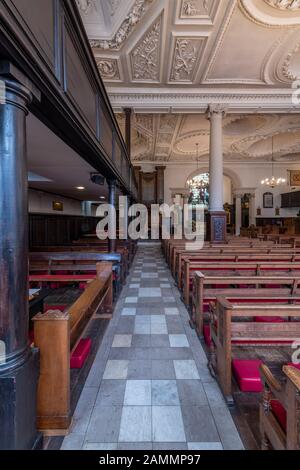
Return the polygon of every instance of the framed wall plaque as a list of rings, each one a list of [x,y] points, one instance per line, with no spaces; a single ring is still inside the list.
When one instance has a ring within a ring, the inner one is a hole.
[[[62,202],[54,201],[52,203],[52,207],[54,211],[63,211],[63,204]]]
[[[273,195],[271,192],[268,192],[263,194],[263,207],[266,208],[273,208],[274,204],[274,200]]]
[[[299,187],[300,185],[300,170],[291,170],[289,171],[290,175],[290,186],[295,187]]]

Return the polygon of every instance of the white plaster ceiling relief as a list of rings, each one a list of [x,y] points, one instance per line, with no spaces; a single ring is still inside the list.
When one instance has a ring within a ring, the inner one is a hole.
[[[300,10],[300,0],[264,0],[265,2],[271,6],[281,10],[290,10],[294,11],[296,10]]]
[[[97,66],[101,76],[104,81],[120,81],[121,79],[118,63],[117,59],[107,58],[97,58],[96,56],[96,60]]]
[[[300,24],[300,17],[299,13],[300,9],[299,0],[263,0],[239,0],[239,5],[244,14],[253,22],[270,28],[273,27],[292,27]]]
[[[181,15],[183,17],[193,17],[202,16],[209,13],[209,5],[213,2],[210,0],[183,0],[182,2]]]
[[[161,37],[162,17],[161,15],[152,25],[132,51],[130,55],[133,80],[142,81],[149,81],[158,82],[160,74]]]
[[[76,0],[76,2],[80,11],[83,15],[88,15],[93,10],[97,10],[97,0]]]
[[[117,32],[111,40],[105,40],[91,39],[90,42],[92,48],[95,49],[106,50],[110,50],[119,51],[125,41],[129,36],[135,26],[139,23],[154,0],[136,0],[132,8],[129,13],[126,17],[121,26]]]
[[[272,153],[273,143],[274,142],[274,156],[284,153],[290,152],[293,153],[298,150],[300,150],[300,129],[295,129],[291,131],[287,130],[281,132],[274,130],[270,135],[262,136],[253,135],[233,144],[231,148],[233,153],[238,152],[242,153],[245,157],[250,156],[254,158],[263,157],[271,157]],[[274,141],[271,141],[274,136]]]
[[[135,123],[136,127],[140,129],[140,128],[144,131],[153,135],[154,127],[154,119],[153,115],[147,114],[136,114],[135,117]]]
[[[282,73],[284,77],[291,81],[294,81],[300,78],[300,40],[299,42],[294,48],[291,52],[289,52],[284,61],[282,67]]]
[[[110,11],[111,16],[114,16],[116,14],[117,10],[118,9],[120,5],[122,0],[110,0],[110,5],[111,13]]]
[[[267,116],[257,115],[253,115],[251,116],[239,116],[235,119],[224,126],[224,135],[232,137],[238,136],[247,135],[252,132],[256,132],[260,130],[265,127],[268,121]]]
[[[170,114],[160,115],[160,124],[159,128],[161,132],[171,132],[175,131],[177,124],[178,120],[178,116]]]
[[[170,81],[177,82],[192,82],[194,78],[195,73],[198,63],[198,59],[201,47],[204,43],[204,38],[186,38],[182,37],[180,38],[176,38],[172,66],[171,70]]]

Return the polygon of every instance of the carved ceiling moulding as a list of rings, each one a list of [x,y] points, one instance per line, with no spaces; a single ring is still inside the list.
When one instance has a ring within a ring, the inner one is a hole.
[[[300,18],[298,13],[300,9],[300,0],[292,1],[294,0],[264,0],[264,2],[256,0],[239,0],[239,5],[240,9],[247,18],[254,23],[269,28],[290,28],[300,24]],[[274,10],[280,10],[280,14]],[[274,8],[267,8],[268,5]]]
[[[130,54],[133,80],[150,81],[159,82],[160,64],[160,53],[162,18],[160,16],[152,25],[150,28]]]
[[[81,13],[85,15],[88,15],[92,9],[97,10],[97,4],[96,0],[76,0],[76,2]]]
[[[297,61],[297,57],[294,64],[294,60],[295,56],[299,57],[300,49],[300,43],[298,43],[295,47],[287,56],[283,64],[282,68],[282,72],[283,76],[287,78],[288,80],[293,81],[298,80],[300,77],[300,68],[298,60]]]
[[[155,0],[136,0],[130,12],[126,17],[118,31],[115,35],[112,40],[100,40],[94,39],[90,40],[91,47],[94,49],[107,50],[120,50],[124,42],[129,36],[133,29],[139,22],[143,17],[150,6]],[[76,0],[79,1],[85,1],[83,0]]]
[[[199,56],[200,49],[203,39],[185,38],[177,38],[176,41],[173,61],[170,79],[170,81],[185,82],[189,82],[193,81],[196,65],[197,67],[197,59]]]
[[[265,2],[266,3],[275,8],[282,10],[291,10],[293,11],[300,10],[300,0],[264,0]]]
[[[116,80],[117,81],[121,80],[118,64],[116,59],[103,58],[99,59],[96,58],[96,60],[97,66],[101,76],[104,81],[112,81]]]
[[[209,13],[209,8],[212,3],[212,0],[183,0],[182,4],[181,13],[181,17],[199,17]]]

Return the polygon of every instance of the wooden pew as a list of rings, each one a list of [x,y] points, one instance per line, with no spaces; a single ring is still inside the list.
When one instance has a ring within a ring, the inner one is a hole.
[[[126,277],[126,269],[124,266],[124,260],[120,253],[111,254],[90,252],[65,252],[61,251],[55,252],[48,251],[50,252],[31,252],[29,256],[29,261],[30,269],[35,268],[48,269],[53,264],[56,266],[61,265],[61,269],[64,270],[64,265],[68,265],[72,264],[77,265],[83,264],[88,264],[102,262],[112,262],[113,264],[114,278],[116,287],[115,290],[116,295],[118,295],[121,289],[121,285],[124,284]]]
[[[205,252],[194,255],[195,254],[188,255],[185,253],[179,253],[177,258],[178,262],[175,271],[176,275],[174,275],[179,289],[182,289],[184,275],[185,263],[189,262],[194,265],[196,263],[217,262],[221,264],[225,262],[240,262],[244,263],[251,262],[269,262],[270,260],[276,262],[285,262],[289,263],[300,262],[300,253],[290,253],[292,252],[283,253],[271,252],[267,254],[255,251],[247,252],[241,252],[237,251],[230,254],[216,254],[209,252]]]
[[[112,315],[112,268],[111,263],[103,263],[97,278],[90,283],[76,302],[66,312],[51,310],[43,314],[41,313],[34,317],[34,344],[40,351],[40,374],[38,386],[37,407],[37,423],[39,430],[48,435],[67,435],[71,423],[70,400],[70,357],[83,337],[93,318],[99,317],[99,313],[104,313],[102,319]]]
[[[278,381],[266,365],[262,365],[260,371],[262,380],[264,387],[263,399],[260,408],[260,426],[262,442],[261,445],[262,450],[300,450],[300,371],[291,366],[283,366],[283,372],[286,380],[285,384]],[[283,416],[284,423],[280,423],[278,413],[276,409],[278,410],[278,403]]]
[[[288,300],[285,304],[271,305],[261,304],[234,304],[221,297],[218,296],[215,309],[210,312],[210,319],[212,346],[209,361],[209,367],[214,370],[221,389],[228,403],[233,403],[232,394],[232,370],[233,348],[252,344],[264,345],[264,347],[279,347],[288,343],[292,344],[296,338],[300,338],[300,305],[291,305]],[[249,320],[259,316],[264,317],[281,317],[292,321],[287,321],[283,323],[257,323]]]
[[[67,254],[74,253],[79,255],[84,253],[101,255],[100,261],[113,261],[115,265],[117,262],[120,266],[120,273],[122,277],[122,283],[125,282],[126,277],[129,271],[130,265],[129,254],[128,249],[124,249],[122,248],[118,249],[116,253],[108,253],[107,248],[99,246],[73,245],[63,245],[58,247],[59,246],[36,247],[32,248],[31,253],[63,253]],[[87,261],[88,259],[83,257],[83,261]],[[78,262],[82,262],[79,259]]]
[[[300,249],[288,247],[287,246],[283,247],[280,245],[274,245],[271,247],[264,246],[252,247],[233,246],[206,248],[204,246],[202,250],[192,251],[188,251],[184,248],[174,248],[170,268],[174,278],[177,270],[181,268],[180,264],[183,258],[197,259],[197,257],[201,258],[206,255],[214,256],[227,256],[258,255],[282,256],[286,255],[287,257],[300,255]]]
[[[291,297],[290,302],[296,302],[298,295],[300,300],[300,276],[255,276],[230,276],[226,278],[222,276],[206,276],[200,272],[196,272],[193,281],[192,307],[191,310],[191,322],[195,328],[199,336],[203,337],[203,329],[205,318],[209,319],[209,305],[216,300],[219,296],[224,297],[231,302],[235,299],[243,298],[243,302],[247,299],[251,300],[251,297],[257,299],[261,297],[264,303],[268,297],[272,297],[274,301]],[[272,288],[272,285],[277,286]],[[212,287],[217,285],[219,287]]]
[[[200,271],[204,274],[217,275],[226,277],[236,275],[258,276],[261,275],[280,275],[286,274],[293,275],[300,274],[300,263],[289,263],[271,262],[267,263],[253,262],[248,262],[244,263],[240,262],[230,263],[211,263],[207,262],[199,263],[191,263],[188,259],[184,264],[184,278],[182,287],[183,293],[183,298],[185,305],[189,308],[191,305],[191,299],[190,295],[192,288],[193,279],[195,272]]]

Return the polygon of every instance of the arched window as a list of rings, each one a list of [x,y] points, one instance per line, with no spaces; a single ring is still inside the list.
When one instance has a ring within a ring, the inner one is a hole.
[[[189,203],[195,205],[201,205],[208,209],[209,203],[209,173],[203,173],[194,177],[188,181],[188,185],[190,189],[190,194]]]

